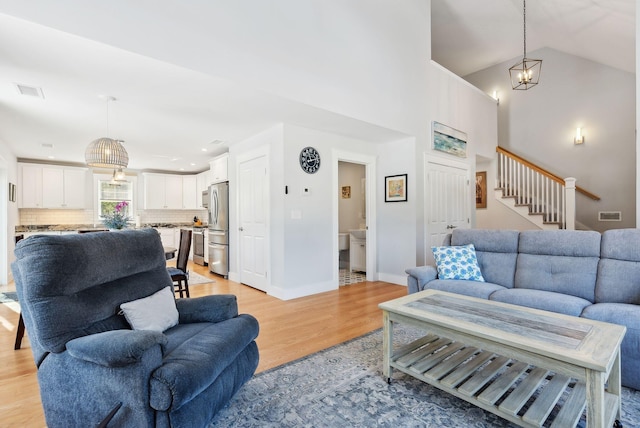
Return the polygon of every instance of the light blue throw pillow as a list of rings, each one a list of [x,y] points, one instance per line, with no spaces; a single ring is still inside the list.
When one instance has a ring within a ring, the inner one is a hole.
[[[446,279],[469,280],[483,282],[485,281],[480,270],[475,252],[475,248],[473,244],[462,246],[431,247],[436,261],[439,279]]]

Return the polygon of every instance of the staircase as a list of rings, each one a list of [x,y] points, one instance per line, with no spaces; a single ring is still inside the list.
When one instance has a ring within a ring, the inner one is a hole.
[[[500,147],[496,148],[498,155],[495,195],[496,199],[537,226],[541,229],[575,229],[575,204],[576,190],[595,200],[599,200],[599,197],[575,185],[576,179],[571,177],[563,179]]]

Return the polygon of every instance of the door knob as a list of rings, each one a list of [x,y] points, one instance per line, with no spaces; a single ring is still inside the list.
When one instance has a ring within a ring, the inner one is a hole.
[[[451,225],[447,225],[446,228],[449,229],[453,229],[457,228],[457,226]]]
[[[237,230],[242,231],[244,230],[243,227],[238,227],[240,228]]]

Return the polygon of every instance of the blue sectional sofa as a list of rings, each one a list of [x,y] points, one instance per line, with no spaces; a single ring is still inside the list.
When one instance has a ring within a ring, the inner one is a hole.
[[[592,319],[626,326],[627,331],[621,347],[622,385],[640,390],[640,229],[628,229],[610,230],[601,233],[593,231],[529,231],[457,229],[445,239],[444,246],[461,246],[473,244],[481,272],[485,282],[453,279],[439,279],[436,266],[424,266],[408,269],[408,292],[413,293],[427,289],[434,289]]]

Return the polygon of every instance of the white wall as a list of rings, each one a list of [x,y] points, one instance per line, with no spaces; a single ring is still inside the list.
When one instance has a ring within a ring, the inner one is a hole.
[[[562,177],[575,177],[579,186],[601,197],[598,203],[577,193],[577,221],[595,230],[602,231],[611,228],[634,227],[636,215],[635,94],[635,75],[574,56],[546,48],[531,53],[532,57],[544,59],[539,85],[527,91],[513,91],[505,74],[515,60],[505,62],[465,77],[469,81],[489,93],[497,89],[499,98],[499,141],[501,146]],[[597,222],[597,211],[622,211],[622,222]],[[573,140],[576,127],[582,127],[585,138],[584,145],[574,145]]]
[[[378,146],[379,173],[377,180],[378,195],[376,209],[378,214],[377,219],[378,264],[379,280],[406,285],[406,278],[405,269],[415,266],[417,245],[423,245],[418,232],[418,222],[421,217],[421,208],[423,204],[423,195],[418,190],[423,180],[415,162],[416,154],[416,138],[407,138]],[[407,174],[407,202],[385,202],[384,197],[385,181],[384,176]]]
[[[497,126],[498,110],[497,103],[491,96],[475,87],[468,82],[447,70],[438,64],[432,61],[430,71],[430,83],[433,87],[431,100],[432,120],[467,133],[467,157],[463,159],[451,156],[432,149],[432,136],[421,150],[425,157],[444,157],[468,164],[470,169],[471,177],[475,177],[476,161],[494,158],[498,139],[498,130]],[[476,227],[475,192],[471,191],[469,195],[469,203],[472,208],[470,214],[470,227]],[[417,263],[424,264],[426,256],[423,252],[417,254]],[[420,156],[420,162],[424,163],[424,157]]]
[[[15,259],[14,255],[15,241],[15,227],[18,223],[18,213],[17,202],[12,202],[8,201],[8,183],[18,184],[17,161],[15,157],[9,150],[7,145],[2,141],[0,141],[0,227],[2,234],[0,237],[0,285],[6,285],[12,278],[10,267],[11,262]]]

